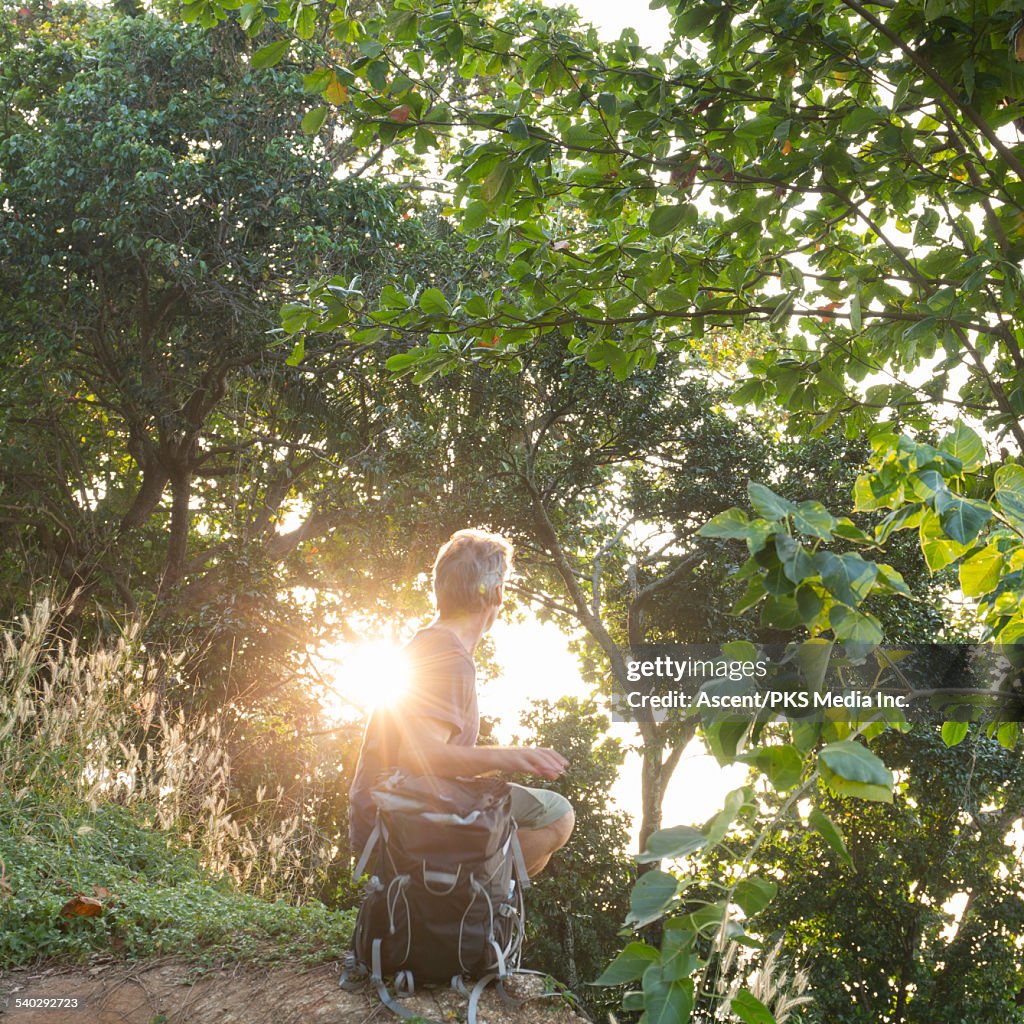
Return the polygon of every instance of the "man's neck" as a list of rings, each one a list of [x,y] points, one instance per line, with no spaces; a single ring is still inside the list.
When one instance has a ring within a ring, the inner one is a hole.
[[[486,613],[481,613],[473,616],[455,617],[447,618],[439,616],[435,619],[433,625],[444,627],[456,635],[468,653],[472,656],[486,629],[485,619]]]

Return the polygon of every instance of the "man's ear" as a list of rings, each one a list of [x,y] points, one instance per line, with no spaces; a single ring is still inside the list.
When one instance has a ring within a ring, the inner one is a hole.
[[[502,606],[504,593],[503,588],[503,584],[499,583],[493,588],[490,602],[493,606],[498,607]]]

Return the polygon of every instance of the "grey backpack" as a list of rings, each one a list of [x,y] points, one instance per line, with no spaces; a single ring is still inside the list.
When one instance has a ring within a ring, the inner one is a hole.
[[[518,970],[525,923],[523,891],[529,884],[511,812],[511,792],[507,783],[493,778],[452,779],[395,774],[370,793],[377,807],[377,821],[354,871],[357,878],[368,872],[370,876],[354,929],[352,961],[342,983],[347,988],[352,976],[368,975],[386,1005],[401,1017],[413,1016],[391,998],[385,979],[393,977],[397,994],[412,994],[416,983],[449,983],[470,997],[469,1016],[472,1023],[480,995],[488,983],[496,981],[500,995],[507,999],[500,982]],[[477,982],[469,992],[465,980]]]

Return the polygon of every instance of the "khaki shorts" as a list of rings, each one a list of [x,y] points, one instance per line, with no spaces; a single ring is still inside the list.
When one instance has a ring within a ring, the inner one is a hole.
[[[549,826],[572,811],[572,805],[565,797],[555,791],[526,787],[511,782],[510,787],[512,794],[512,815],[519,827],[525,830],[536,830]]]

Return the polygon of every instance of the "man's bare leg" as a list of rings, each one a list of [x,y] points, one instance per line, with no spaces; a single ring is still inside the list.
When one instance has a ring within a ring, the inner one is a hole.
[[[522,829],[517,832],[528,874],[531,878],[544,869],[553,853],[565,845],[571,835],[575,821],[574,812],[570,811],[550,825],[537,829]]]

